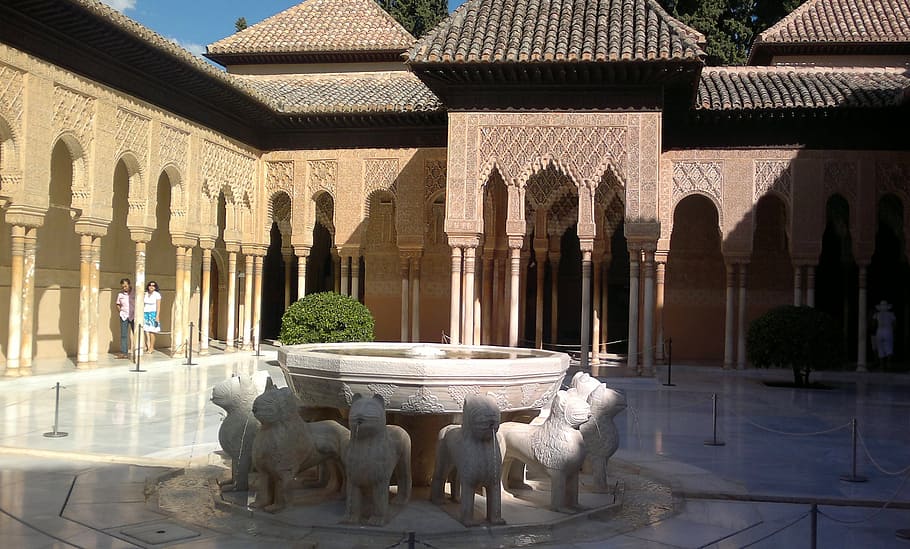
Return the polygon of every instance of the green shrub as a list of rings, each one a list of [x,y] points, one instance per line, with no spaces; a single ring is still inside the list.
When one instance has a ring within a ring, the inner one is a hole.
[[[748,360],[756,367],[791,367],[794,375],[794,382],[798,387],[809,383],[809,375],[812,370],[836,368],[840,366],[844,359],[843,339],[838,323],[828,315],[814,308],[809,307],[781,306],[767,312],[751,323],[747,336],[746,347]]]
[[[332,292],[324,292],[307,295],[290,306],[283,315],[281,324],[280,339],[283,345],[315,343],[325,343],[367,341],[373,341],[375,323],[369,309],[351,297]]]

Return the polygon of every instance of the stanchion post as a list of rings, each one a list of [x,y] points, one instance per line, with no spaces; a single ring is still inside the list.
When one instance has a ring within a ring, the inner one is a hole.
[[[856,418],[853,418],[851,423],[852,429],[852,464],[851,473],[842,475],[840,476],[840,480],[848,482],[865,482],[869,480],[865,477],[857,474],[857,422]]]
[[[668,373],[667,382],[663,384],[666,386],[676,386],[672,382],[672,337],[667,339],[667,355]]]
[[[53,431],[44,433],[43,437],[53,438],[57,438],[69,436],[67,432],[58,431],[59,412],[60,394],[61,385],[58,381],[56,384],[56,396],[54,420]]]
[[[189,336],[187,348],[187,361],[185,365],[194,365],[193,360],[193,339],[194,323],[190,321],[189,326]]]
[[[416,541],[415,532],[409,532],[408,535],[408,548],[411,549],[415,549],[416,547]]]
[[[817,549],[817,528],[818,510],[818,506],[816,503],[812,503],[810,511],[810,549]]]
[[[709,446],[723,446],[726,444],[722,441],[717,441],[717,394],[713,392],[712,397],[712,416],[713,430],[712,439],[704,441],[704,445]]]

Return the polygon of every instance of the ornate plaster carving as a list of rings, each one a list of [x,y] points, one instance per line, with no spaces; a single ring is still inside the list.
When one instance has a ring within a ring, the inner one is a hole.
[[[216,182],[215,189],[227,186],[233,189],[236,195],[251,192],[256,180],[255,162],[254,158],[210,141],[206,140],[203,142],[202,163],[202,172],[205,180]]]
[[[421,414],[435,414],[444,412],[444,406],[439,402],[438,397],[431,392],[427,387],[419,387],[416,393],[408,398],[401,406],[401,412]]]
[[[266,186],[267,194],[270,195],[280,190],[285,192],[288,196],[293,198],[294,165],[293,161],[271,161],[266,163]]]
[[[24,93],[24,73],[10,66],[0,63],[0,112],[12,127],[17,134],[20,130],[24,107],[23,99]]]
[[[309,193],[311,197],[319,191],[324,191],[328,193],[334,198],[335,192],[337,176],[337,160],[312,160],[308,162],[309,172]]]
[[[425,194],[423,199],[427,200],[436,193],[441,190],[445,190],[446,186],[446,162],[443,160],[426,160],[424,164],[425,177],[424,184]]]
[[[148,157],[149,131],[151,123],[149,119],[129,111],[121,108],[117,110],[116,119],[116,139],[118,146],[118,152],[131,151],[135,153],[140,160],[140,168]]]
[[[879,196],[884,194],[891,193],[907,198],[910,194],[910,163],[906,162],[876,162],[876,173],[877,191]]]
[[[161,165],[173,164],[184,169],[187,165],[187,161],[189,141],[189,133],[168,125],[161,125],[159,132],[159,154]]]
[[[673,178],[672,199],[673,205],[687,195],[696,192],[701,192],[713,198],[719,205],[722,201],[723,175],[723,162],[717,161],[682,161],[673,163]]]
[[[780,194],[789,202],[791,197],[792,180],[790,162],[789,160],[756,160],[754,163],[754,188],[753,201],[756,202],[763,196],[771,191],[775,191]]]
[[[54,89],[54,125],[60,131],[70,131],[75,135],[82,147],[87,150],[92,141],[93,134],[92,130],[95,116],[95,98],[80,93],[58,85]]]
[[[397,158],[389,158],[387,159],[366,159],[364,162],[364,198],[367,199],[374,192],[378,190],[384,190],[389,192],[397,199],[397,187],[396,182],[399,171],[399,163]]]

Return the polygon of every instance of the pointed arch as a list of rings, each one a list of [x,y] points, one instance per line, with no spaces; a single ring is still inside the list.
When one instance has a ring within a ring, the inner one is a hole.
[[[72,165],[72,207],[84,209],[88,207],[91,203],[91,189],[87,180],[86,155],[84,146],[72,132],[66,131],[60,134],[53,142],[55,147],[58,143],[62,142],[71,159]]]

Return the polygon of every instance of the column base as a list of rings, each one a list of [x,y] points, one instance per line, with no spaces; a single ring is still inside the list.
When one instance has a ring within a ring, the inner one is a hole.
[[[868,370],[865,364],[857,364],[856,372],[868,372]]]

